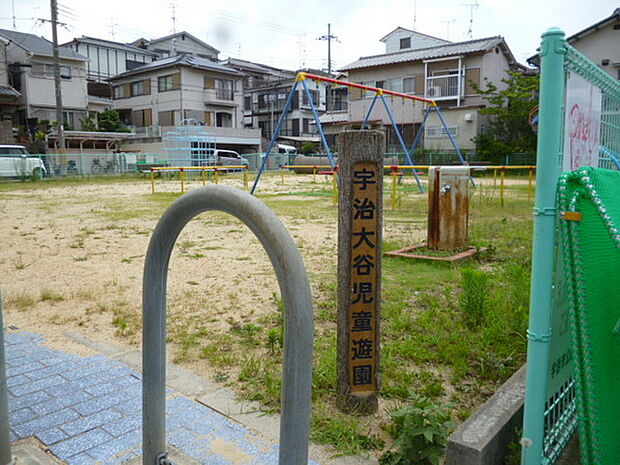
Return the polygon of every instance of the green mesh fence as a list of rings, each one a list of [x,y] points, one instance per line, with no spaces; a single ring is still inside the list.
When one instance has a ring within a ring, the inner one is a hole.
[[[620,407],[614,404],[613,392],[620,393],[620,382],[614,385],[615,376],[620,380],[620,337],[612,333],[620,315],[614,314],[620,306],[620,285],[615,290],[612,278],[620,268],[620,252],[615,241],[620,236],[611,224],[620,224],[620,150],[620,83],[568,44],[561,30],[551,29],[543,35],[541,46],[541,75],[537,177],[532,269],[532,289],[528,335],[528,365],[521,461],[522,465],[551,465],[556,463],[579,425],[583,465],[620,465]],[[583,220],[577,222],[560,220],[558,212],[565,211],[580,211]],[[562,171],[575,170],[561,177],[560,190],[556,190]],[[570,235],[555,234],[561,228]],[[573,457],[569,463],[580,463]]]
[[[558,191],[558,206],[561,212],[569,212],[562,223],[561,234],[564,253],[564,261],[568,279],[571,332],[575,369],[580,430],[580,446],[583,465],[620,464],[620,422],[618,397],[620,386],[620,287],[609,281],[620,273],[620,172],[587,167],[561,176]],[[569,218],[569,213],[581,214],[581,218]]]

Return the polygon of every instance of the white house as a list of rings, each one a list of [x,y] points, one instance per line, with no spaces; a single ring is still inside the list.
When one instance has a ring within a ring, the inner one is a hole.
[[[104,82],[115,75],[120,74],[156,60],[158,53],[128,44],[90,37],[82,36],[64,44],[63,45],[88,58],[87,67],[87,79],[91,82]]]
[[[18,118],[18,123],[25,124],[27,118],[36,118],[43,120],[56,121],[53,55],[53,46],[51,42],[35,35],[8,30],[0,30],[0,36],[9,41],[6,47],[6,52],[11,85],[21,94]],[[61,85],[63,101],[63,118],[70,128],[81,128],[80,120],[86,117],[88,105],[86,70],[86,65],[88,58],[67,47],[60,47],[60,63]]]
[[[567,37],[567,42],[578,50],[615,79],[620,79],[620,8],[616,8],[612,14],[608,17],[603,19],[572,35]],[[535,66],[539,66],[539,56],[535,55],[528,59],[529,63]]]
[[[219,50],[218,50],[187,32],[183,31],[163,37],[149,40],[141,38],[131,43],[131,45],[157,53],[158,58],[163,58],[184,53],[189,53],[199,57],[214,60],[218,59]]]
[[[216,138],[218,147],[223,148],[233,148],[243,151],[256,151],[260,143],[260,131],[244,130],[242,122],[243,117],[242,110],[243,99],[242,76],[238,71],[207,59],[186,53],[156,61],[118,75],[110,79],[113,89],[114,106],[125,123],[136,128],[138,138],[160,139],[150,142],[161,143],[161,135],[176,126],[183,120],[192,119],[198,123],[208,127],[208,131]],[[161,150],[162,146],[152,146],[152,150]]]
[[[448,130],[462,149],[473,149],[475,145],[471,139],[483,129],[487,119],[478,112],[486,104],[475,87],[484,85],[484,80],[488,79],[501,89],[506,86],[501,81],[506,75],[506,71],[519,67],[504,39],[499,36],[453,43],[398,27],[382,39],[386,44],[386,54],[362,57],[342,68],[352,82],[436,100],[447,122]],[[410,146],[423,118],[423,104],[406,99],[390,98],[393,114],[406,143]],[[348,118],[344,122],[341,112],[333,123],[340,128],[359,127],[370,106],[374,93],[351,89],[349,96]],[[435,114],[425,124],[424,147],[440,150],[452,149],[448,134],[441,125]],[[387,151],[402,151],[383,105],[376,105],[371,118],[374,127],[385,130],[386,134]]]

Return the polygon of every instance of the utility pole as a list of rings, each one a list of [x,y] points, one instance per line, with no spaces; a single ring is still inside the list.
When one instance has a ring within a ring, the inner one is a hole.
[[[331,43],[332,39],[337,40],[337,36],[332,35],[331,32],[331,25],[332,24],[328,23],[328,33],[329,34],[318,37],[317,40],[327,40],[328,46],[328,74],[332,75],[331,74],[332,65],[331,54]]]
[[[57,13],[57,0],[50,0],[51,4],[51,19],[52,27],[53,49],[54,73],[56,108],[56,119],[58,126],[58,141],[60,153],[64,153],[65,149],[64,126],[62,107],[62,97],[61,84],[58,41],[57,32],[57,26],[58,22]]]

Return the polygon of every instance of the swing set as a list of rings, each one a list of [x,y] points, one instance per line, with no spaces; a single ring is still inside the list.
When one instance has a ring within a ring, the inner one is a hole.
[[[335,87],[342,86],[359,89],[366,92],[373,92],[374,96],[360,129],[362,130],[367,128],[370,116],[378,100],[383,104],[399,143],[407,161],[407,166],[412,166],[412,172],[416,180],[420,193],[425,191],[413,165],[412,155],[420,142],[427,120],[431,113],[435,113],[438,117],[443,130],[448,137],[461,163],[467,165],[457,143],[449,129],[439,108],[434,100],[380,88],[364,85],[303,72],[297,73],[297,75],[275,129],[251,190],[251,195],[255,192],[262,174],[266,168],[268,159],[279,135],[300,83],[308,101],[317,128],[330,165],[333,170],[337,170],[334,156],[326,139],[319,117],[317,109],[307,84],[308,79],[314,81],[317,86],[319,81],[330,83]],[[427,105],[423,116],[422,122],[417,132],[411,148],[408,149],[396,122],[392,110],[385,97],[386,95],[401,98],[403,103],[407,100],[418,101]]]

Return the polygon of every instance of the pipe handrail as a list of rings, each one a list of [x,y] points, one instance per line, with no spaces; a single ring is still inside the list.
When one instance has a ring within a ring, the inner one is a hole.
[[[152,235],[146,255],[143,282],[143,465],[159,465],[166,462],[165,421],[166,323],[166,285],[170,256],[177,238],[186,224],[199,213],[212,210],[223,211],[241,219],[258,238],[270,259],[275,271],[284,304],[284,334],[279,465],[307,465],[311,396],[313,340],[313,313],[311,292],[304,264],[297,248],[289,233],[277,217],[264,203],[247,193],[229,186],[208,186],[196,189],[176,200],[162,216]]]

